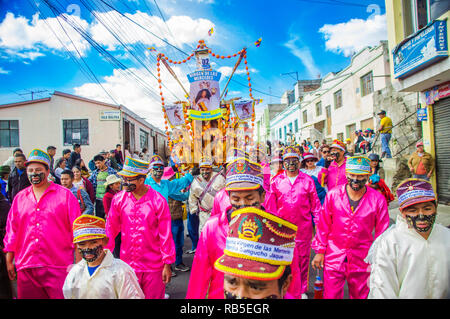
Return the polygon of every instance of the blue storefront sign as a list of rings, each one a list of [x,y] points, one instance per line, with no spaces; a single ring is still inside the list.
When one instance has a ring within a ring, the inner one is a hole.
[[[417,111],[417,119],[420,123],[422,121],[426,121],[428,120],[427,117],[427,109],[425,108],[419,108]]]
[[[404,78],[444,58],[448,57],[447,28],[447,20],[435,20],[425,27],[403,41],[393,50],[394,72],[394,78]]]

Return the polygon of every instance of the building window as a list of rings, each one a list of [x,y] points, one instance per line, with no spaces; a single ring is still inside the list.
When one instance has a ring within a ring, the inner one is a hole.
[[[450,10],[450,3],[449,1],[435,0],[429,0],[429,22],[433,21],[433,20],[437,19],[445,13]]]
[[[339,109],[338,108],[342,107],[342,90],[338,90],[338,91],[334,93],[334,101],[335,109]]]
[[[402,4],[403,10],[403,21],[405,37],[410,35],[425,27],[429,23],[434,20],[437,19],[444,14],[450,9],[450,2],[443,0],[403,0]]]
[[[282,129],[280,126],[279,131],[279,135],[278,133],[279,136],[278,137],[281,141],[282,137]]]
[[[89,138],[88,119],[78,119],[74,120],[63,120],[63,137],[65,146],[72,145],[77,143],[81,145],[89,145]]]
[[[297,133],[299,128],[298,124],[298,120],[297,118],[294,122],[294,125],[295,133]]]
[[[19,145],[19,131],[18,120],[1,120],[0,123],[0,147],[18,147]]]
[[[361,77],[361,96],[365,96],[373,92],[374,91],[373,84],[373,75],[372,71]]]
[[[316,103],[316,116],[321,116],[322,114],[322,106],[321,102],[317,102],[319,103]]]
[[[337,139],[341,141],[344,141],[344,133],[337,133]]]
[[[148,150],[149,133],[141,129],[140,130],[140,145],[141,151],[144,147],[145,148]]]
[[[303,112],[303,123],[307,123],[308,121],[307,114],[307,110],[306,110],[304,111]]]

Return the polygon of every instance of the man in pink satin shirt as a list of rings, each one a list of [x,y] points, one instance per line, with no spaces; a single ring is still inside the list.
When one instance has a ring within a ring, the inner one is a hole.
[[[120,231],[122,243],[121,242],[120,258],[134,269],[146,299],[164,299],[165,293],[165,284],[169,283],[171,278],[171,270],[170,265],[175,262],[175,248],[171,230],[171,217],[167,201],[162,195],[145,184],[145,179],[150,164],[127,157],[122,170],[117,173],[123,177],[126,190],[116,194],[112,201],[106,224],[106,232],[109,238],[115,238]],[[112,251],[115,243],[112,239],[106,247]]]
[[[224,274],[214,268],[214,263],[219,257],[223,255],[229,226],[228,225],[231,214],[234,210],[244,207],[255,207],[261,210],[264,200],[265,192],[263,187],[264,183],[262,168],[259,164],[252,162],[248,159],[248,154],[238,151],[234,159],[229,161],[227,166],[226,183],[225,190],[217,192],[212,212],[202,231],[194,258],[186,298],[189,299],[224,299]]]
[[[70,265],[74,263],[74,255],[77,263],[81,258],[72,243],[73,239],[71,229],[73,221],[80,216],[80,207],[76,198],[71,191],[48,180],[50,161],[50,156],[45,152],[39,149],[35,149],[30,152],[26,166],[26,172],[31,185],[17,194],[12,204],[7,221],[6,234],[4,240],[8,273],[11,280],[17,277],[17,293],[19,299],[64,299],[62,288]]]
[[[309,176],[299,170],[300,166],[300,155],[295,147],[289,146],[284,149],[282,157],[284,168],[284,172],[275,177],[271,184],[271,190],[266,200],[265,206],[267,210],[292,223],[298,227],[294,257],[291,267],[292,267],[293,282],[290,286],[289,291],[294,298],[307,298],[309,261],[313,231],[312,218],[317,224],[321,209],[321,204],[318,197],[313,179]]]
[[[346,150],[345,145],[342,141],[335,139],[330,147],[330,156],[335,159],[331,163],[325,158],[325,167],[319,172],[318,179],[322,187],[326,187],[328,191],[339,185],[343,185],[347,182],[345,168],[346,170],[346,158],[344,154]]]
[[[369,293],[368,281],[370,273],[369,265],[364,261],[371,246],[375,239],[389,227],[389,217],[386,199],[382,194],[366,185],[371,173],[370,160],[364,156],[347,157],[346,170],[347,183],[336,187],[327,193],[319,222],[316,227],[316,233],[313,243],[313,248],[316,254],[312,262],[312,268],[324,270],[324,299],[343,299],[345,280],[348,284],[349,296],[353,299],[366,299]]]

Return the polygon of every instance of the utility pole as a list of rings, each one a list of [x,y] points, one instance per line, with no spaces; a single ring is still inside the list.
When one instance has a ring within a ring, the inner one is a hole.
[[[296,78],[295,78],[297,82],[295,83],[297,84],[299,80],[298,77],[298,72],[296,71],[292,71],[294,72],[284,73],[280,74],[283,75],[289,75],[296,74]]]
[[[31,94],[31,100],[35,99],[34,98],[34,94],[39,93],[47,92],[48,90],[35,91],[31,90],[25,90],[31,92],[29,93],[28,93],[18,94],[22,96],[22,95],[26,95]]]

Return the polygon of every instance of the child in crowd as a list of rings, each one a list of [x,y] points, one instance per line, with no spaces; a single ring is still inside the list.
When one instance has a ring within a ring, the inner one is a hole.
[[[138,280],[132,268],[122,260],[114,258],[112,254],[109,250],[104,248],[108,242],[105,230],[105,220],[99,217],[88,215],[82,215],[73,222],[73,241],[83,258],[81,261],[74,265],[67,276],[63,287],[63,291],[65,299],[144,299],[144,295],[139,285]]]

